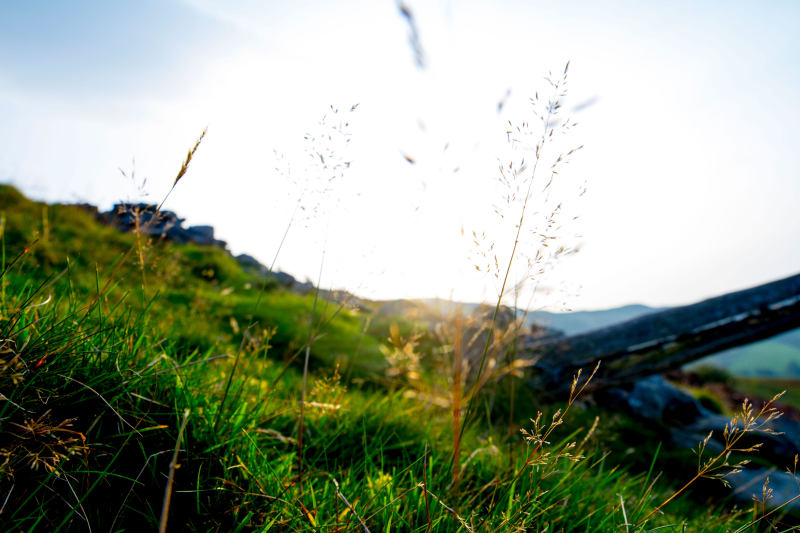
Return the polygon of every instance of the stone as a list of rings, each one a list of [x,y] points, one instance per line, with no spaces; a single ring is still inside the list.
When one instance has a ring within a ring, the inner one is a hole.
[[[171,211],[157,211],[157,205],[142,203],[117,203],[110,211],[99,213],[97,209],[87,204],[79,207],[94,213],[97,219],[106,224],[115,227],[120,231],[129,233],[138,230],[150,236],[161,238],[180,244],[193,244],[220,248],[230,255],[226,242],[215,238],[215,229],[209,225],[199,225],[183,227],[184,220]],[[263,277],[268,275],[281,285],[299,292],[310,292],[315,288],[311,282],[299,282],[292,276],[283,272],[269,272],[269,269],[254,257],[247,254],[240,254],[234,258],[241,266]]]
[[[214,238],[214,227],[205,225],[191,226],[187,228],[182,227],[185,219],[179,217],[172,211],[157,211],[157,205],[141,203],[136,204],[126,203],[120,203],[114,205],[111,211],[98,214],[97,218],[105,223],[113,226],[123,232],[132,232],[138,230],[151,236],[164,238],[173,242],[184,244],[190,243],[200,245],[217,247],[226,250],[227,242]]]
[[[764,496],[763,492],[765,480],[769,479],[768,488],[772,490],[771,498],[767,499],[765,506],[769,509],[783,506],[784,509],[795,513],[800,512],[800,498],[796,498],[800,492],[800,480],[794,475],[785,471],[779,471],[775,469],[754,468],[746,469],[739,473],[731,475],[725,478],[731,485],[733,498],[744,506],[752,505],[754,499],[763,500]]]
[[[651,376],[626,387],[612,388],[596,393],[596,398],[607,405],[612,403],[632,417],[645,423],[650,422],[656,427],[661,426],[674,447],[693,449],[712,432],[706,446],[706,452],[709,456],[720,453],[724,448],[724,431],[731,419],[726,416],[716,414],[703,407],[693,396],[670,383],[661,376]],[[800,422],[786,418],[778,418],[770,422],[766,428],[772,431],[752,431],[745,434],[738,442],[736,447],[742,449],[760,443],[761,447],[752,456],[773,464],[775,468],[744,468],[740,473],[724,478],[732,485],[732,498],[741,503],[752,503],[753,494],[760,498],[764,482],[769,475],[773,496],[766,504],[769,509],[785,504],[800,493],[800,482],[792,475],[780,470],[793,465],[794,457],[800,454]],[[792,511],[800,511],[800,498],[787,505]]]
[[[607,404],[615,404],[632,417],[653,421],[659,421],[669,424],[690,424],[701,417],[713,414],[700,405],[694,397],[670,383],[660,375],[655,375],[641,380],[626,387],[614,387],[598,393]]]

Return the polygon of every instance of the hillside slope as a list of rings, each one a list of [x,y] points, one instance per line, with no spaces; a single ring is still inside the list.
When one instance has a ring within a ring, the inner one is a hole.
[[[472,383],[453,360],[459,345],[453,323],[428,324],[412,317],[348,307],[331,298],[315,302],[314,294],[298,294],[244,269],[221,248],[175,243],[123,233],[99,223],[85,208],[31,202],[9,186],[0,186],[0,204],[3,271],[0,286],[0,531],[273,531],[638,531],[724,531],[746,526],[750,516],[731,509],[718,483],[670,499],[695,470],[693,455],[660,445],[669,420],[643,424],[588,397],[558,405],[542,405],[521,378],[525,362],[494,359],[483,379]],[[791,519],[780,512],[768,520],[777,526]],[[669,465],[669,478],[657,478],[657,472]]]

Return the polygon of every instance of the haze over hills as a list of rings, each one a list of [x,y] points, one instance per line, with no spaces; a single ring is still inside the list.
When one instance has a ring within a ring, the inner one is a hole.
[[[526,324],[534,324],[562,332],[566,335],[575,335],[633,319],[643,315],[662,310],[664,308],[657,308],[639,304],[633,304],[614,308],[591,311],[560,312],[538,311],[529,312],[526,316]],[[469,313],[481,305],[474,303],[452,302],[448,300],[433,298],[418,301],[441,312],[448,312],[455,307],[460,308]]]
[[[538,311],[529,312],[526,322],[562,331],[567,335],[574,335],[598,329],[637,318],[644,315],[665,309],[638,304],[632,304],[609,309],[590,311],[558,312]]]

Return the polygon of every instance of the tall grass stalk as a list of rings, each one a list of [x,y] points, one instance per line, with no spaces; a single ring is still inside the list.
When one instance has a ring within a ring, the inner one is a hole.
[[[330,110],[333,116],[338,116],[339,120],[332,125],[328,123],[329,114],[325,114],[317,126],[322,130],[316,133],[306,133],[304,138],[307,142],[306,153],[313,162],[315,178],[318,179],[319,194],[325,195],[331,191],[331,183],[337,178],[342,178],[350,165],[350,161],[343,161],[336,148],[343,149],[350,143],[349,121],[343,121],[338,109],[331,105]],[[301,397],[299,406],[297,447],[298,451],[298,478],[301,491],[303,482],[303,444],[308,373],[312,345],[315,338],[314,327],[327,248],[327,223],[318,276],[308,331],[303,368]],[[347,114],[352,113],[357,109],[358,103],[351,106]],[[308,189],[303,189],[302,197]],[[317,212],[316,206],[312,211]],[[295,210],[299,207],[299,200]]]
[[[4,317],[6,306],[6,280],[4,275],[6,271],[6,252],[5,231],[7,220],[5,211],[0,211],[0,270],[0,296],[0,318]]]
[[[319,297],[320,287],[325,260],[325,248],[323,248],[319,272],[309,327],[308,338],[305,348],[305,355],[302,378],[302,388],[298,424],[298,437],[297,441],[298,449],[298,477],[300,486],[302,491],[303,473],[303,448],[304,420],[307,386],[307,381],[311,347],[314,339],[313,332],[316,309]]]
[[[506,289],[520,242],[537,172],[540,163],[546,146],[552,138],[554,127],[552,122],[562,106],[560,100],[564,96],[563,87],[566,82],[570,62],[567,62],[560,81],[550,81],[553,87],[553,95],[546,106],[546,112],[542,118],[542,132],[535,149],[533,165],[527,179],[527,185],[519,213],[515,235],[505,267],[501,285],[489,325],[487,338],[483,348],[475,381],[479,385],[484,371],[490,347],[494,336],[498,315],[505,295]],[[473,410],[473,402],[468,402],[461,434],[469,421]],[[560,156],[556,163],[560,161]]]
[[[281,250],[283,246],[294,221],[295,214],[300,205],[299,199],[290,218],[274,256],[272,261],[265,275],[253,309],[253,318],[243,332],[242,339],[227,377],[225,389],[215,418],[214,427],[215,433],[218,429],[218,424],[226,403],[232,382],[236,374],[245,344],[249,334],[256,325],[256,321],[255,317],[260,307],[261,303]]]
[[[457,492],[461,472],[460,453],[461,441],[463,434],[461,426],[462,375],[463,361],[463,317],[457,313],[454,319],[453,369],[452,411],[453,423],[453,444],[452,487]]]
[[[217,433],[219,425],[229,394],[230,388],[241,358],[247,338],[247,329],[243,334],[233,362],[227,376],[225,388],[214,419],[213,428],[214,433]]]
[[[704,461],[703,456],[713,432],[709,433],[698,445],[697,451],[698,463],[697,473],[680,488],[647,514],[644,518],[640,519],[637,525],[641,525],[684,492],[699,479],[705,477],[720,479],[724,484],[728,485],[726,476],[741,472],[747,461],[730,464],[729,459],[732,453],[751,453],[756,451],[763,445],[759,443],[742,448],[738,446],[739,441],[746,435],[755,431],[771,434],[776,433],[768,425],[783,414],[772,406],[784,393],[780,393],[763,404],[757,414],[748,399],[744,400],[740,410],[726,425],[723,432],[724,447],[719,453]]]
[[[425,507],[426,527],[425,533],[429,533],[432,527],[432,523],[430,513],[430,505],[427,490],[423,495]],[[428,488],[428,443],[426,440],[423,456],[423,481],[424,487]],[[453,463],[458,465],[458,459]],[[454,476],[454,484],[456,480]]]
[[[206,127],[196,141],[193,147],[189,150],[186,158],[183,162],[170,188],[156,208],[148,222],[141,231],[146,232],[155,221],[163,206],[181,179],[185,176],[192,161],[200,145],[207,133]],[[137,247],[135,242],[117,262],[102,290],[99,290],[89,305],[81,321],[85,320],[107,293],[117,278],[120,270],[131,254]]]
[[[183,436],[190,414],[190,409],[186,408],[184,412],[183,419],[181,423],[171,461],[169,467],[168,479],[166,484],[159,529],[159,533],[166,533],[173,488],[175,471],[178,466],[178,457]]]

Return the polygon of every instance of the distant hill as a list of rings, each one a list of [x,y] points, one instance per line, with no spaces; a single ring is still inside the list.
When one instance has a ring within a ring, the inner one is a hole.
[[[562,331],[567,335],[574,335],[606,327],[615,324],[623,322],[663,309],[636,304],[603,310],[558,313],[543,311],[536,311],[529,313],[526,321]]]
[[[629,320],[662,309],[636,304],[603,310],[567,312],[562,313],[543,311],[537,311],[529,312],[526,317],[526,324],[533,324],[560,331],[567,335],[573,335],[586,332]],[[479,304],[458,302],[435,298],[414,301],[423,303],[429,308],[445,314],[455,309],[460,309],[469,314],[480,305]],[[410,301],[402,300],[387,302],[394,311],[412,305]]]

